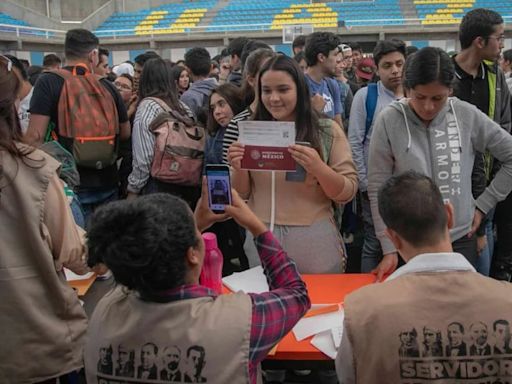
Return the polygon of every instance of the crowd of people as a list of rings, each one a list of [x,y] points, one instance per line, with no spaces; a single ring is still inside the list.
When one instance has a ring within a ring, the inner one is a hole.
[[[274,50],[263,41],[238,37],[214,58],[204,47],[192,47],[176,64],[151,51],[109,68],[109,53],[92,32],[80,28],[66,32],[63,61],[56,54],[46,55],[42,67],[31,66],[12,55],[0,55],[0,270],[0,323],[3,333],[0,355],[0,383],[76,383],[161,382],[280,383],[285,379],[282,371],[261,372],[260,365],[274,345],[291,330],[312,305],[300,274],[341,274],[347,270],[347,257],[357,257],[357,272],[374,273],[379,284],[360,289],[345,300],[344,332],[334,371],[318,371],[320,383],[404,383],[416,380],[512,380],[511,308],[512,252],[512,50],[503,51],[505,34],[503,18],[493,10],[475,9],[465,14],[459,29],[460,52],[450,54],[434,46],[418,49],[396,39],[378,41],[371,53],[331,32],[317,32],[294,39],[293,58]],[[297,166],[296,171],[276,172],[243,169],[244,146],[239,140],[239,123],[250,120],[295,123],[296,143],[287,149]],[[269,283],[269,293],[218,295],[198,283],[205,252],[202,231],[215,232],[224,258],[223,275],[261,265]],[[81,275],[91,270],[102,276],[112,272],[116,287],[101,299],[89,320],[75,293],[65,282],[63,267]],[[204,171],[210,163],[230,166],[233,200],[221,214],[210,211]],[[471,377],[470,368],[445,368],[463,360],[481,369]],[[363,238],[359,252],[356,246],[358,236]]]

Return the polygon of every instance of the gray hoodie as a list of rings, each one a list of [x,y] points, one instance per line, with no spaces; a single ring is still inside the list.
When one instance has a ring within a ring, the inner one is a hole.
[[[475,204],[485,214],[500,201],[504,200],[512,189],[512,136],[472,105],[456,98],[449,98],[446,104],[443,108],[427,127],[410,108],[406,99],[393,102],[379,114],[374,125],[370,146],[368,173],[368,191],[376,233],[381,243],[384,255],[396,251],[393,245],[385,233],[385,225],[378,211],[378,189],[389,177],[412,169],[431,177],[439,187],[444,200],[452,203],[455,212],[454,226],[450,232],[453,241],[463,237],[470,231],[474,214]],[[475,202],[471,192],[471,177],[475,151],[483,152],[488,149],[493,156],[502,162],[502,166],[491,183]]]
[[[201,117],[201,114],[208,113],[208,99],[213,90],[218,87],[218,83],[215,78],[209,78],[197,81],[191,84],[188,90],[184,92],[180,99],[183,103],[187,105],[192,111],[196,119]]]

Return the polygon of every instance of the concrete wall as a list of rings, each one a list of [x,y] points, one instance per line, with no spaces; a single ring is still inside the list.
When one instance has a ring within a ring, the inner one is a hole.
[[[22,1],[2,0],[0,3],[0,12],[4,12],[12,16],[17,19],[24,20],[32,26],[42,28],[61,30],[65,30],[75,28],[83,28],[94,30],[108,18],[113,13],[117,10],[117,5],[115,0],[49,0],[48,9],[46,7],[46,0],[26,0]],[[73,23],[64,23],[60,21],[69,21]],[[74,23],[83,21],[83,23]],[[50,17],[47,16],[49,12]]]
[[[121,0],[117,0],[118,6],[119,11],[130,12],[137,11],[135,10],[150,8],[160,6],[165,4],[174,3],[181,3],[184,1],[176,0]]]
[[[29,24],[36,27],[59,30],[63,29],[62,25],[59,21],[48,18],[46,10],[46,0],[28,0],[20,1],[2,0],[0,3],[0,11],[10,15],[17,19],[26,21]],[[32,8],[32,3],[37,3],[37,7]]]
[[[17,0],[16,3],[21,6],[28,8],[45,15],[47,14],[46,4],[46,0]]]
[[[61,14],[62,20],[73,21],[80,21],[86,18],[99,8],[107,3],[110,0],[89,0],[85,1],[81,0],[56,0],[61,2]]]

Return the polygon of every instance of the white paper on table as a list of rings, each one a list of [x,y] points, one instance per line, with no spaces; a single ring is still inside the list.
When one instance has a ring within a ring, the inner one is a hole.
[[[95,272],[91,272],[84,274],[86,275],[78,275],[66,268],[64,268],[64,270],[65,276],[67,281],[80,280],[86,280],[92,277],[94,273]]]
[[[323,353],[329,357],[334,360],[337,354],[337,349],[334,343],[334,341],[330,330],[328,330],[318,334],[312,338],[311,343],[314,346]]]
[[[342,326],[335,328],[331,329],[331,332],[334,343],[336,348],[339,348],[343,334],[343,326]]]
[[[344,309],[342,309],[341,320],[341,325],[335,328],[331,329],[332,339],[333,337],[334,343],[336,348],[339,348],[343,334],[344,313]]]
[[[286,147],[295,144],[296,131],[295,131],[295,122],[261,121],[242,121],[238,123],[239,134],[238,141],[243,144],[257,146]]]
[[[308,337],[325,331],[329,331],[330,338],[332,339],[332,336],[330,330],[338,327],[342,326],[343,322],[343,309],[340,308],[338,311],[320,315],[310,317],[301,319],[295,326],[293,329],[293,332],[297,340],[300,341]]]
[[[224,285],[230,289],[234,292],[241,291],[245,293],[259,293],[268,292],[269,288],[266,277],[261,266],[258,266],[242,272],[232,274],[222,279]]]

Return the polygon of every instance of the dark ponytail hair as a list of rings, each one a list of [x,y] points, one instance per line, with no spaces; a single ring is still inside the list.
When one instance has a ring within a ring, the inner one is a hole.
[[[405,64],[403,84],[406,89],[412,89],[419,85],[424,85],[437,82],[449,88],[452,88],[455,73],[452,61],[448,54],[440,48],[430,47],[425,47],[416,52],[408,57]]]
[[[138,93],[140,102],[147,97],[154,97],[163,100],[172,109],[186,115],[186,109],[180,104],[177,87],[172,74],[172,63],[158,57],[148,60],[144,65],[142,73],[139,82]]]
[[[132,201],[119,201],[101,207],[93,214],[88,231],[89,266],[104,262],[112,272],[117,282],[148,297],[152,297],[163,291],[185,284],[186,268],[186,255],[190,247],[197,247],[199,243],[193,214],[188,206],[181,198],[168,194],[158,193],[144,196]]]

